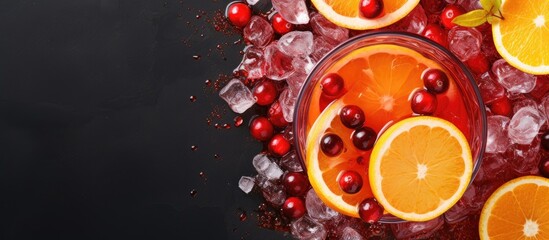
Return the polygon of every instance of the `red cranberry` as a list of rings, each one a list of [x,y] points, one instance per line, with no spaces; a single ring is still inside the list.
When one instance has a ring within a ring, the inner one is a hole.
[[[343,124],[344,125],[348,128],[354,129],[360,127],[364,124],[365,120],[365,116],[363,110],[359,107],[355,105],[346,105],[341,109],[340,114],[340,118]]]
[[[331,157],[339,155],[342,152],[343,148],[343,142],[341,138],[337,135],[332,133],[328,133],[322,137],[320,145],[322,152],[326,155]]]
[[[287,193],[292,196],[302,196],[306,194],[309,188],[310,187],[309,182],[305,174],[296,172],[290,172],[285,175],[283,179],[284,186],[286,190]]]
[[[541,146],[547,151],[549,151],[549,131],[546,131],[541,137]]]
[[[272,81],[268,80],[264,80],[256,84],[253,90],[253,94],[255,98],[258,105],[265,106],[269,105],[275,101],[277,94],[277,89],[275,85]]]
[[[423,32],[423,36],[430,39],[447,48],[448,47],[447,36],[446,32],[438,25],[430,23],[431,24],[427,24]]]
[[[343,192],[350,194],[354,194],[360,191],[362,187],[363,183],[362,176],[355,171],[349,170],[341,171],[338,181],[340,187]]]
[[[250,20],[251,18],[252,12],[250,7],[246,4],[239,2],[233,2],[227,7],[226,16],[233,25],[237,27],[242,28],[246,26]]]
[[[437,106],[437,100],[435,95],[427,91],[427,90],[422,89],[415,92],[412,97],[411,103],[411,107],[414,113],[420,114],[429,115],[433,114],[436,110]]]
[[[266,117],[260,116],[253,119],[250,124],[250,132],[252,136],[256,139],[260,141],[264,141],[268,140],[272,137],[274,133],[274,129],[272,124]]]
[[[384,5],[383,4],[383,0],[361,0],[360,5],[359,7],[360,11],[365,18],[375,18],[379,16],[382,13]]]
[[[489,104],[490,109],[493,114],[505,116],[510,117],[512,116],[512,106],[510,100],[505,96]]]
[[[382,217],[384,208],[379,204],[375,198],[368,198],[361,202],[358,207],[358,210],[360,218],[364,221],[371,224],[376,222]]]
[[[268,111],[268,115],[269,119],[274,126],[279,128],[283,128],[287,126],[289,124],[285,119],[283,115],[282,109],[278,101],[274,101],[271,105]]]
[[[476,55],[476,56],[469,59],[466,62],[467,65],[472,72],[476,74],[482,74],[488,71],[490,67],[490,65],[486,57],[483,53],[480,53]]]
[[[329,73],[322,78],[320,84],[322,91],[324,94],[331,97],[335,97],[339,96],[342,92],[344,88],[344,81],[342,77],[336,73]]]
[[[449,86],[449,80],[447,76],[442,70],[438,69],[429,69],[425,71],[424,72],[422,76],[422,77],[424,85],[428,91],[437,94],[443,93],[447,91]]]
[[[286,140],[282,134],[275,134],[271,139],[268,145],[268,147],[269,151],[277,156],[282,156],[289,152],[289,151],[291,147],[290,143],[287,139]]]
[[[352,139],[353,145],[357,148],[361,150],[369,150],[373,148],[377,136],[376,132],[372,129],[368,127],[363,127],[356,129],[352,134]]]
[[[539,167],[540,167],[540,171],[541,175],[547,178],[549,178],[549,158],[547,158],[542,160],[541,161]]]
[[[288,218],[297,219],[301,217],[305,214],[306,210],[305,206],[303,202],[300,198],[296,197],[290,197],[288,198],[287,198],[282,207],[283,214]]]
[[[425,11],[429,13],[437,13],[441,11],[444,7],[446,5],[446,1],[442,0],[421,0],[421,4]]]
[[[271,23],[275,32],[281,35],[283,35],[293,30],[294,26],[283,18],[279,13],[276,13],[271,16]]]
[[[448,30],[456,26],[456,24],[452,22],[456,17],[465,13],[465,10],[461,7],[460,6],[451,4],[451,5],[446,6],[441,13],[440,17],[441,21],[441,24]]]

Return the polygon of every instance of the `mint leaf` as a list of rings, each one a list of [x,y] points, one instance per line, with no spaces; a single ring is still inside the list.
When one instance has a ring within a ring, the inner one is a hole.
[[[489,12],[493,11],[493,10],[495,7],[495,1],[499,1],[497,0],[480,0],[480,4],[484,10],[488,11]],[[500,2],[501,4],[501,1]]]
[[[492,12],[492,13],[499,12],[499,11],[501,8],[502,0],[492,0],[492,1],[494,8]]]
[[[455,18],[452,22],[458,25],[466,27],[475,27],[481,25],[487,21],[487,18],[490,14],[490,12],[483,9],[477,9],[479,10],[474,10],[459,16]]]

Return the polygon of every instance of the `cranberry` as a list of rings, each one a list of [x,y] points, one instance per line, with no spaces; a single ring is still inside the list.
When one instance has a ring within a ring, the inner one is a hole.
[[[250,124],[250,132],[252,136],[256,139],[260,141],[264,141],[268,140],[272,137],[274,133],[274,129],[272,124],[266,117],[260,116],[253,119]]]
[[[482,74],[488,71],[490,67],[489,63],[486,57],[483,53],[480,53],[476,55],[476,56],[469,59],[466,62],[467,65],[472,72],[476,74]]]
[[[283,35],[293,30],[294,26],[283,18],[279,13],[275,13],[270,18],[272,26],[276,33]]]
[[[237,27],[242,28],[246,26],[250,20],[251,18],[252,12],[250,7],[246,4],[239,2],[233,2],[227,7],[226,16],[233,25]]]
[[[489,104],[490,109],[493,114],[505,116],[510,117],[512,116],[512,106],[510,100],[505,96]]]
[[[283,214],[288,218],[297,219],[301,217],[305,214],[306,210],[305,206],[303,202],[300,198],[296,197],[290,197],[288,198],[287,198],[282,207]]]
[[[440,17],[441,21],[441,24],[448,30],[456,26],[456,24],[452,22],[456,17],[465,13],[465,10],[461,7],[460,6],[451,4],[451,5],[446,6],[441,13]]]
[[[442,70],[438,69],[427,69],[422,75],[423,83],[427,90],[433,93],[438,94],[443,93],[448,90],[449,84],[449,80],[447,76]]]
[[[266,106],[271,104],[272,103],[273,103],[276,98],[277,94],[277,89],[275,85],[272,81],[268,80],[264,80],[256,84],[253,90],[253,94],[257,104],[262,106]]]
[[[446,5],[446,1],[442,0],[421,0],[421,4],[425,11],[426,11],[429,13],[437,13],[441,11],[444,7]]]
[[[364,221],[371,224],[376,222],[382,217],[384,208],[379,204],[375,198],[368,198],[361,202],[358,207],[358,210],[360,218]]]
[[[420,114],[429,115],[433,114],[436,110],[437,106],[437,99],[435,95],[427,91],[427,90],[422,89],[415,92],[412,97],[411,103],[411,107],[414,113]]]
[[[369,150],[373,148],[377,135],[375,131],[372,129],[368,127],[362,127],[360,128],[355,130],[352,134],[352,141],[355,147],[361,150]]]
[[[309,182],[305,174],[296,172],[290,172],[285,175],[283,179],[284,186],[286,190],[287,193],[292,196],[302,196],[306,194],[309,188],[310,187]]]
[[[431,23],[426,25],[423,32],[423,36],[432,40],[436,42],[446,48],[448,47],[447,36],[446,32],[438,25]]]
[[[337,135],[332,133],[328,133],[322,137],[320,145],[322,152],[326,155],[331,157],[339,155],[342,152],[343,148],[343,142],[341,138]]]
[[[382,13],[383,9],[383,0],[361,0],[359,8],[360,6],[360,11],[365,18],[375,18],[377,17]]]
[[[540,161],[540,165],[539,166],[541,175],[547,178],[549,178],[549,158],[547,158]]]
[[[329,73],[322,78],[320,84],[322,91],[324,94],[331,97],[335,97],[339,96],[342,92],[344,88],[344,81],[342,77],[336,73]]]
[[[541,137],[541,146],[547,151],[549,151],[549,131],[546,131]]]
[[[360,191],[362,187],[363,183],[362,176],[355,171],[349,170],[341,171],[338,181],[340,187],[343,192],[350,194],[354,194]]]
[[[289,151],[291,147],[290,143],[287,139],[286,140],[282,134],[275,134],[271,139],[268,145],[268,147],[269,151],[277,156],[282,156],[289,152]]]
[[[341,109],[340,114],[340,118],[342,123],[348,128],[354,129],[360,127],[364,124],[365,120],[365,116],[363,110],[359,107],[355,105],[346,105]]]
[[[274,126],[279,128],[283,128],[287,126],[289,124],[285,119],[283,115],[282,109],[278,101],[274,101],[271,105],[268,111],[268,115],[269,119]]]

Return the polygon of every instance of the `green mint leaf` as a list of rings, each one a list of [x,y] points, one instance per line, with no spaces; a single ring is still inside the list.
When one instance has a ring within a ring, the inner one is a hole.
[[[454,19],[453,22],[454,23],[461,26],[468,27],[475,27],[481,25],[487,21],[487,17],[491,14],[487,11],[482,9],[477,9],[479,10],[474,10],[459,16]]]
[[[493,24],[495,20],[498,20],[498,18],[492,15],[487,16],[487,19],[486,19],[489,24]]]
[[[494,8],[492,12],[493,13],[498,12],[501,8],[502,0],[492,0],[492,1]]]
[[[487,12],[493,11],[493,10],[495,7],[495,2],[499,0],[480,0],[480,4],[484,10],[489,11]]]

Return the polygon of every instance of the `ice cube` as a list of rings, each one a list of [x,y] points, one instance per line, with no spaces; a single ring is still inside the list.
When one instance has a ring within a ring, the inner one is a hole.
[[[284,130],[283,137],[290,142],[293,142],[294,140],[294,133],[292,125],[288,125]]]
[[[513,105],[513,112],[515,113],[522,108],[527,106],[538,109],[538,105],[535,100],[521,94],[521,97],[517,99],[514,100]],[[541,110],[540,113],[543,117],[543,113]]]
[[[273,39],[274,35],[274,31],[271,25],[267,20],[262,17],[255,15],[253,15],[250,20],[248,24],[243,30],[243,35],[245,40],[253,45],[258,47],[267,45]]]
[[[218,95],[227,102],[229,106],[234,112],[239,113],[243,113],[248,109],[255,104],[255,99],[252,93],[249,88],[244,85],[239,79],[233,79],[227,83],[226,86],[221,89]]]
[[[309,15],[306,4],[304,0],[272,0],[272,4],[274,9],[279,12],[284,19],[289,22],[295,24],[305,24],[309,23]]]
[[[457,2],[463,7],[466,12],[478,9],[481,9],[482,7],[479,0],[458,0]]]
[[[541,100],[541,102],[539,106],[540,112],[544,114],[546,121],[549,125],[549,94],[548,92]]]
[[[474,28],[456,26],[451,29],[448,34],[449,49],[453,53],[462,61],[466,61],[480,53],[480,48],[482,41],[482,35],[479,31]]]
[[[336,45],[348,39],[349,37],[349,30],[338,26],[328,20],[320,14],[316,13],[311,17],[311,22],[310,24],[314,34],[325,37],[331,44]]]
[[[327,232],[325,228],[322,224],[307,216],[304,216],[291,223],[291,231],[293,236],[299,239],[308,240],[324,240],[327,236]]]
[[[268,167],[267,167],[263,173],[269,180],[278,180],[283,174],[283,172],[277,164],[273,162],[271,162]]]
[[[339,213],[325,205],[315,192],[312,188],[307,192],[305,202],[307,213],[311,218],[322,221],[333,219],[339,215]]]
[[[262,194],[266,201],[276,206],[281,206],[284,202],[286,198],[286,195],[284,187],[282,185],[275,183],[271,181],[266,181],[263,185],[262,190]]]
[[[262,48],[253,46],[247,46],[244,50],[243,58],[240,64],[236,70],[242,70],[247,73],[246,77],[249,79],[259,79],[263,77],[265,73],[266,64],[264,60],[264,52]]]
[[[242,176],[240,179],[238,184],[240,189],[247,194],[252,191],[253,188],[255,184],[255,182],[254,178],[246,176]]]
[[[443,226],[444,221],[442,217],[438,217],[432,220],[424,222],[409,222],[394,224],[391,225],[394,234],[397,239],[409,238],[414,239],[422,239],[427,238],[433,234],[436,231]]]
[[[296,72],[287,78],[286,81],[290,90],[292,95],[297,96],[298,96],[299,93],[305,82],[307,78],[307,74],[304,73],[300,71],[296,71]]]
[[[274,42],[270,44],[265,48],[265,52],[266,70],[266,76],[271,79],[280,81],[285,79],[293,73],[294,71],[292,64],[292,57],[285,54],[279,49],[278,45]]]
[[[309,55],[312,51],[313,43],[313,34],[309,31],[293,31],[283,35],[278,41],[278,45],[280,50],[287,55],[296,57],[297,56]]]
[[[545,120],[541,113],[539,112],[537,108],[527,106],[518,110],[512,118],[509,124],[508,131],[508,136],[510,137],[511,141],[518,144],[529,145],[532,141],[537,135]]]
[[[261,174],[265,172],[265,171],[269,166],[272,162],[266,154],[260,153],[253,157],[252,163],[257,172]]]
[[[496,81],[492,79],[490,73],[486,73],[482,74],[478,80],[478,85],[482,98],[483,99],[485,104],[489,104],[504,97],[505,93],[505,89]]]
[[[364,236],[363,238],[356,230],[351,227],[348,226],[344,228],[339,239],[342,240],[364,240]]]
[[[295,150],[292,150],[289,152],[281,158],[280,163],[281,167],[285,169],[286,170],[294,172],[302,172],[304,171],[300,161]]]
[[[293,118],[295,106],[297,100],[297,96],[293,94],[289,88],[287,88],[280,94],[279,99],[280,106],[282,109],[284,119],[288,122],[293,122]]]
[[[389,26],[389,29],[396,31],[404,31],[417,34],[421,34],[426,26],[428,21],[427,16],[422,6],[419,3],[410,13],[396,23]]]
[[[503,58],[494,62],[492,66],[492,71],[495,75],[498,82],[511,93],[528,93],[532,91],[535,87],[536,79],[534,75],[523,72],[513,67],[507,63]]]
[[[505,116],[496,115],[487,117],[487,139],[485,152],[490,153],[502,153],[506,151],[510,144],[510,140],[507,135],[507,129],[510,119]]]
[[[517,144],[510,148],[506,154],[507,159],[509,162],[512,170],[519,176],[530,175],[535,175],[539,173],[538,162],[539,164],[540,157],[539,153],[540,149],[540,141],[541,141],[539,137],[535,137],[530,144],[521,145]]]
[[[313,53],[311,54],[311,58],[315,61],[317,62],[322,58],[336,46],[336,44],[333,44],[328,41],[326,37],[318,36],[314,38],[313,49]]]
[[[295,57],[292,61],[292,65],[294,68],[296,72],[300,72],[305,74],[309,74],[313,69],[316,63],[315,61],[308,56],[298,56],[300,57]]]

